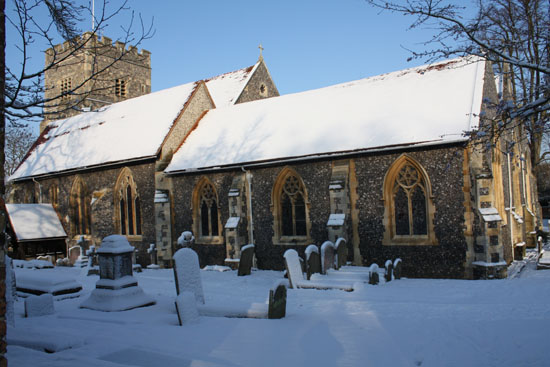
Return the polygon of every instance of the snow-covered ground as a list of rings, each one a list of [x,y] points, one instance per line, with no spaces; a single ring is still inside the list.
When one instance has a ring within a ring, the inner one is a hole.
[[[145,292],[156,299],[156,305],[122,312],[102,312],[78,308],[94,287],[99,276],[84,276],[78,268],[63,268],[35,270],[17,269],[17,273],[33,271],[38,274],[57,273],[74,276],[83,286],[80,297],[55,301],[55,315],[24,318],[24,302],[20,297],[15,305],[15,328],[8,327],[8,360],[10,366],[180,366],[462,366],[550,366],[550,354],[547,337],[550,330],[550,270],[534,270],[534,263],[527,261],[521,272],[509,279],[484,281],[405,279],[375,286],[366,284],[360,286],[353,292],[334,290],[288,290],[287,317],[279,320],[201,317],[197,323],[179,326],[174,304],[176,294],[172,270],[148,270],[134,275]],[[201,271],[206,304],[230,307],[267,301],[269,288],[282,278],[282,273],[274,271],[253,271],[252,276],[238,277],[236,272]],[[56,352],[46,354],[40,347]]]

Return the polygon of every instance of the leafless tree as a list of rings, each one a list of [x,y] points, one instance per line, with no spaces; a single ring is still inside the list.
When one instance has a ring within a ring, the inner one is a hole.
[[[463,2],[438,0],[407,0],[399,1],[365,0],[370,4],[380,9],[412,16],[411,28],[425,27],[434,30],[433,36],[424,43],[427,49],[419,52],[411,51],[411,58],[424,58],[430,61],[437,59],[470,54],[480,56],[492,62],[497,73],[510,83],[511,94],[503,98],[497,107],[497,133],[519,126],[524,133],[530,148],[533,167],[537,166],[544,154],[550,154],[542,151],[543,135],[549,130],[550,88],[550,0],[473,0],[469,7],[465,7]]]
[[[137,46],[146,39],[152,36],[152,23],[146,27],[141,17],[135,15],[128,6],[128,0],[120,0],[113,4],[106,0],[94,2],[85,0],[9,0],[6,13],[6,0],[0,0],[0,177],[0,274],[4,268],[5,229],[6,215],[3,203],[5,198],[5,161],[6,121],[12,129],[25,126],[26,121],[43,119],[45,113],[58,113],[63,109],[71,109],[93,90],[88,89],[89,82],[99,79],[106,70],[123,60],[130,51],[123,48],[115,55],[109,54],[109,62],[95,63],[92,72],[78,84],[72,85],[61,93],[47,93],[43,81],[45,72],[52,69],[66,67],[71,57],[85,50],[93,57],[102,56],[103,48],[97,43],[97,36],[103,33],[109,23],[121,18],[125,19],[126,25],[122,27],[122,35],[116,41]],[[6,29],[10,33],[9,48],[18,54],[19,58],[17,62],[6,64]],[[53,48],[47,63],[32,63],[32,56],[41,55],[48,48]],[[79,26],[84,18],[93,20],[94,25],[93,30],[82,35],[82,31]],[[54,46],[64,41],[72,47],[59,51]],[[63,98],[67,93],[79,97],[69,99]],[[4,350],[0,350],[0,360],[4,358]],[[54,107],[49,110],[44,107]],[[0,334],[0,339],[6,337]],[[0,341],[0,345],[6,344]]]
[[[6,178],[10,176],[16,169],[29,150],[36,139],[36,136],[30,128],[25,126],[7,126],[5,133],[6,134],[5,143],[5,170]]]

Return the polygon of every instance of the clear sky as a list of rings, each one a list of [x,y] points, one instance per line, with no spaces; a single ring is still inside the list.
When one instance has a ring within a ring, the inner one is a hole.
[[[362,0],[280,0],[276,1],[236,0],[166,1],[157,1],[157,7],[151,0],[132,0],[132,7],[146,19],[154,17],[155,37],[144,42],[143,47],[152,52],[152,83],[153,91],[235,70],[254,64],[259,56],[258,44],[262,43],[264,58],[281,95],[335,84],[414,66],[423,63],[419,61],[412,63],[405,60],[411,54],[402,47],[415,48],[421,47],[418,43],[427,39],[430,33],[417,30],[407,30],[412,18],[385,12],[381,14]]]
[[[253,65],[259,57],[258,44],[263,44],[263,56],[281,95],[337,84],[415,66],[425,62],[418,60],[407,62],[410,53],[406,48],[419,50],[433,32],[419,29],[408,30],[412,17],[380,11],[370,6],[363,0],[281,0],[273,1],[251,0],[155,0],[129,0],[128,6],[147,23],[153,20],[155,35],[138,46],[152,52],[152,90],[156,91],[177,85],[210,77]],[[130,18],[130,12],[125,12],[112,21],[104,35],[114,39],[123,35],[119,21],[124,25]],[[18,42],[16,35],[7,28],[7,62],[13,64],[17,53],[12,46]],[[30,61],[41,68],[44,62],[43,48],[34,48]],[[82,31],[90,30],[92,21],[88,19],[82,25]],[[8,16],[13,5],[8,0],[7,7]],[[103,2],[96,0],[96,9]],[[114,4],[120,4],[119,0],[110,0]]]

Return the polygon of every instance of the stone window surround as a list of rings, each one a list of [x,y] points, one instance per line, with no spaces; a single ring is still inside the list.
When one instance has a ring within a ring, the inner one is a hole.
[[[79,238],[83,235],[91,235],[91,198],[86,185],[80,176],[77,175],[73,183],[69,200],[70,214],[70,226],[71,232],[74,238]]]
[[[131,218],[133,222],[133,230],[135,233],[129,233],[129,215],[127,215],[126,222],[126,230],[124,236],[130,241],[142,241],[142,233],[137,233],[142,231],[143,225],[141,212],[137,213],[135,202],[139,197],[137,186],[133,178],[133,174],[130,168],[124,167],[119,174],[115,184],[113,193],[114,209],[113,213],[114,227],[117,234],[122,234],[122,230],[121,228],[122,222],[120,216],[121,211],[120,204],[121,198],[125,200],[127,188],[130,187],[132,194],[132,200],[134,204],[132,208]],[[126,205],[126,213],[128,213],[127,207]],[[138,231],[138,226],[139,224],[140,231]],[[141,210],[141,204],[140,206],[140,212]]]
[[[293,169],[289,167],[284,167],[277,177],[273,186],[270,206],[273,217],[273,231],[274,235],[271,242],[275,245],[288,246],[304,245],[303,246],[311,244],[313,242],[310,236],[311,227],[311,223],[309,215],[310,209],[310,203],[308,198],[307,189],[300,175]],[[297,178],[303,193],[305,206],[306,234],[305,236],[282,236],[282,214],[281,199],[285,182],[289,176],[293,176]]]
[[[197,183],[193,192],[192,199],[193,227],[193,231],[196,235],[196,244],[209,245],[225,245],[225,240],[222,231],[221,215],[220,210],[219,199],[215,185],[206,177],[202,176]],[[202,189],[207,184],[211,186],[214,192],[218,213],[217,217],[218,221],[218,236],[203,236],[201,228],[201,205],[202,199],[201,195]]]
[[[383,245],[390,246],[396,245],[401,246],[413,245],[414,246],[438,245],[434,230],[434,218],[435,208],[433,202],[433,198],[430,179],[425,170],[415,159],[406,154],[401,154],[391,165],[387,171],[383,183],[384,221],[384,232]],[[394,184],[399,173],[405,164],[409,164],[421,174],[425,184],[426,209],[427,213],[427,235],[396,235],[395,220],[395,213],[393,193]]]

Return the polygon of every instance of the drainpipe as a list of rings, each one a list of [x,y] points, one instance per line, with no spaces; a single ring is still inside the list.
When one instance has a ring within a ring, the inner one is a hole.
[[[253,218],[252,206],[251,193],[251,186],[252,174],[248,171],[245,170],[244,166],[241,166],[241,170],[245,173],[247,184],[247,189],[248,193],[247,198],[247,210],[249,214],[249,228],[248,232],[249,236],[248,235],[249,244],[254,244],[254,237],[253,233],[254,229]]]
[[[249,214],[249,228],[248,232],[249,236],[249,244],[254,244],[254,234],[253,236],[254,226],[253,222],[252,201],[251,196],[252,194],[251,189],[251,185],[252,175],[250,172],[245,170],[244,166],[241,166],[241,170],[245,173],[247,184],[247,189],[248,193],[247,198],[247,210]],[[257,269],[257,261],[256,256],[254,251],[253,262],[253,267]]]
[[[510,154],[511,153],[507,152],[507,159],[508,177],[509,199],[509,216],[510,220],[509,220],[512,251],[512,259],[514,259],[514,241],[513,234],[514,236],[513,225],[513,217],[512,210],[513,210],[512,183],[511,179],[512,179],[511,171]]]
[[[42,203],[42,188],[41,184],[38,181],[37,182],[33,176],[32,181],[34,182],[38,185],[39,189],[39,203]]]

